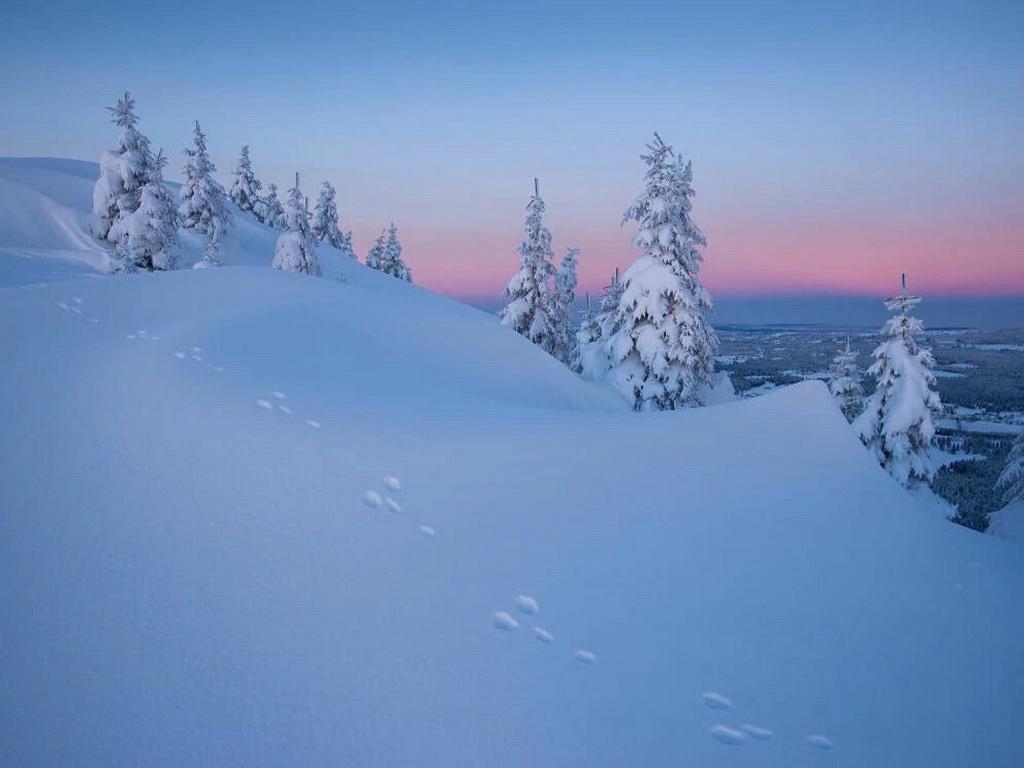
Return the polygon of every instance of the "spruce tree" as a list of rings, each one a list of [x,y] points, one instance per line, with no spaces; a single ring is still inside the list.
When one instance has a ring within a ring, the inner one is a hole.
[[[592,308],[589,293],[587,293],[584,310],[579,327],[575,334],[575,339],[569,361],[569,366],[571,370],[588,378],[594,378],[589,373],[585,364],[585,357],[601,340],[600,326]]]
[[[137,129],[138,117],[135,111],[135,100],[127,92],[109,109],[111,120],[121,131],[114,149],[103,151],[100,161],[100,175],[93,188],[93,211],[96,221],[94,232],[99,239],[114,247],[116,256],[111,261],[111,268],[115,271],[134,269],[132,259],[125,259],[130,249],[126,243],[128,218],[140,207],[142,189],[151,176],[151,154],[149,140]]]
[[[623,284],[619,276],[619,271],[616,267],[611,283],[605,287],[597,312],[592,317],[593,329],[584,334],[582,325],[581,332],[577,337],[578,372],[587,380],[603,380],[607,375],[610,364],[607,347],[607,340],[612,338],[616,329],[615,322],[616,314],[623,291]]]
[[[234,180],[230,192],[230,198],[241,211],[248,212],[255,214],[260,203],[260,191],[263,185],[255,176],[251,162],[248,145],[243,145],[236,169],[233,174]]]
[[[338,227],[338,213],[336,203],[336,192],[334,188],[328,181],[324,181],[321,186],[318,200],[314,208],[312,228],[314,238],[319,242],[326,242],[346,255],[354,259],[355,255],[351,243],[351,232],[343,234]]]
[[[209,240],[219,239],[230,224],[230,215],[226,205],[226,192],[213,175],[216,168],[209,156],[205,136],[197,120],[194,125],[193,146],[185,150],[186,161],[183,170],[184,179],[180,192],[179,212],[183,228],[192,229],[207,236]]]
[[[411,271],[402,259],[402,248],[397,235],[397,228],[392,221],[387,231],[387,237],[379,261],[379,269],[384,273],[408,282],[412,282]]]
[[[559,331],[555,321],[551,316],[551,281],[554,277],[553,254],[551,247],[551,233],[543,223],[545,204],[539,193],[539,184],[535,178],[535,191],[528,204],[524,227],[525,238],[518,248],[522,259],[520,268],[507,285],[505,292],[506,303],[500,315],[501,323],[524,336],[551,354],[555,354],[558,345]]]
[[[935,433],[934,419],[941,410],[940,396],[934,391],[935,379],[931,371],[933,360],[930,350],[918,346],[914,336],[924,330],[921,322],[907,313],[921,301],[920,297],[907,294],[904,274],[901,293],[885,302],[887,309],[896,314],[885,323],[882,332],[883,340],[873,352],[874,362],[867,372],[876,379],[876,388],[855,423],[858,434],[883,466],[901,483],[908,486],[918,481],[932,480],[936,470],[929,449]]]
[[[1024,501],[1024,431],[1017,436],[1011,449],[1005,466],[997,482],[997,489],[1002,491],[1004,504],[1008,505],[1017,501]]]
[[[146,164],[146,180],[141,190],[139,207],[127,218],[126,235],[119,245],[120,267],[126,271],[138,269],[155,270],[173,270],[176,265],[175,247],[177,242],[178,215],[173,195],[163,180],[163,170],[167,162],[162,150],[154,154],[148,153]]]
[[[550,315],[557,329],[557,333],[554,356],[565,364],[570,366],[570,360],[575,357],[577,323],[575,305],[576,299],[578,248],[568,248],[554,279],[554,289],[551,295]]]
[[[366,262],[366,266],[380,271],[385,247],[385,240],[386,234],[383,229],[378,236],[374,244],[367,253]]]
[[[261,198],[255,209],[256,216],[261,222],[275,229],[287,229],[287,216],[278,196],[276,184],[268,183],[266,196]]]
[[[286,214],[286,230],[278,237],[272,266],[283,271],[292,271],[317,276],[321,274],[309,220],[309,216],[304,197],[299,187],[299,176],[296,172],[294,187],[289,190]]]
[[[829,387],[831,393],[838,403],[843,414],[850,423],[859,415],[863,407],[862,398],[863,392],[860,382],[860,375],[856,362],[859,353],[851,349],[849,337],[847,337],[845,347],[839,350],[833,360],[830,376]]]
[[[682,161],[657,134],[643,159],[648,166],[643,191],[622,219],[640,223],[635,243],[644,252],[624,274],[622,295],[611,321],[614,330],[607,342],[611,381],[636,410],[671,409],[700,404],[703,393],[711,386],[717,339],[708,319],[713,302],[697,276],[702,258],[699,248],[706,245],[705,237],[691,219],[693,190],[691,163]]]

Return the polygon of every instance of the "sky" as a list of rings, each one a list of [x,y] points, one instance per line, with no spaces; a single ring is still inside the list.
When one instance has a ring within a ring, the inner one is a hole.
[[[643,3],[471,2],[395,3],[214,3],[8,2],[0,10],[0,155],[71,157],[96,161],[117,136],[105,110],[127,88],[137,100],[142,129],[171,155],[168,177],[176,180],[193,119],[201,121],[225,185],[243,143],[249,144],[257,174],[286,188],[297,170],[310,197],[325,178],[337,187],[343,228],[351,228],[361,256],[387,222],[395,220],[416,282],[460,298],[496,298],[517,267],[524,207],[538,176],[559,258],[567,246],[580,246],[580,290],[595,293],[638,255],[621,215],[641,188],[643,147],[655,130],[694,164],[695,220],[708,237],[702,278],[716,297],[878,296],[894,292],[903,271],[917,293],[950,297],[1024,297],[1024,2],[916,3]]]

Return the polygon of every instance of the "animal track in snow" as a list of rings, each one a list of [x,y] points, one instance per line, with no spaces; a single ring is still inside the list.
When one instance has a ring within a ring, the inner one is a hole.
[[[368,490],[363,495],[363,501],[366,506],[373,508],[380,508],[382,504],[381,496],[376,491]]]
[[[774,733],[770,730],[759,726],[748,724],[741,725],[741,727],[744,732],[752,738],[762,741],[767,741],[773,739]]]
[[[61,301],[56,304],[63,310],[68,311],[70,311],[70,306],[65,302]]]
[[[193,346],[191,349],[192,352],[196,354],[201,354],[203,350],[202,349],[202,348],[197,346]]]
[[[148,337],[153,341],[160,341],[162,337],[155,335]]]
[[[262,399],[257,399],[257,405],[261,408],[269,411],[273,409],[271,403],[266,400]]]
[[[551,643],[554,639],[554,635],[542,627],[533,627],[533,636],[540,642],[546,644]]]
[[[535,599],[528,595],[519,595],[514,598],[513,602],[519,611],[528,615],[532,615],[539,612],[539,605]]]
[[[519,624],[511,615],[504,611],[498,611],[493,614],[493,627],[500,630],[510,632],[516,630]]]
[[[91,317],[89,321],[93,324],[97,324],[99,323],[99,319],[95,317]]]
[[[277,407],[279,411],[288,415],[292,415],[293,412],[290,407],[289,407],[280,403]]]
[[[191,357],[194,361],[198,362],[202,362],[202,358],[201,356],[196,354],[192,354]]]
[[[82,310],[77,306],[72,306],[71,305],[70,310],[76,314],[80,315],[82,314]]]
[[[733,702],[723,695],[716,692],[704,692],[702,695],[702,702],[709,708],[726,711],[732,711],[734,707]]]
[[[304,421],[309,427],[314,429],[318,429],[322,426],[318,420],[308,419]]]
[[[805,740],[808,745],[816,749],[823,750],[831,750],[834,746],[832,741],[826,736],[819,734],[809,734]]]
[[[591,651],[583,649],[578,649],[573,654],[575,659],[580,662],[587,665],[592,665],[596,663],[597,659],[596,655]]]
[[[401,491],[401,484],[398,478],[394,476],[388,476],[384,478],[384,483],[388,490],[397,493]]]
[[[401,514],[402,510],[400,505],[397,501],[390,497],[386,497],[384,501],[389,510],[397,514]]]
[[[176,352],[175,351],[174,356],[179,359],[185,359],[186,356],[184,352]]]
[[[73,303],[81,305],[84,301],[79,297],[76,296],[72,298]]]
[[[734,746],[744,744],[747,738],[744,733],[724,725],[715,725],[709,729],[709,732],[715,739],[724,744]]]
[[[134,334],[126,334],[125,337],[128,340],[132,340],[136,339],[136,335]]]
[[[419,529],[422,534],[428,537],[434,537],[436,533],[435,529],[428,525],[419,525]]]
[[[282,400],[286,399],[286,394],[280,391],[274,391],[271,393],[274,398]]]
[[[219,373],[224,371],[224,368],[221,366],[215,365],[211,367],[214,371]]]

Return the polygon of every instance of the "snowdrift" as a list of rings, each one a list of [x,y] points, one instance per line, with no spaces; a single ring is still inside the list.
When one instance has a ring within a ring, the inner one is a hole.
[[[348,262],[329,280],[244,267],[60,281],[0,287],[0,425],[0,765],[703,766],[1015,766],[1022,760],[1016,726],[1024,706],[1024,559],[1021,547],[941,521],[875,466],[818,382],[807,382],[755,399],[684,412],[633,415],[606,389],[582,381],[488,316]]]

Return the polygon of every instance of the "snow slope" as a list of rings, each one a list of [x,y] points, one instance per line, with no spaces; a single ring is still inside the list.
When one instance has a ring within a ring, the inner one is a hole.
[[[991,514],[989,532],[998,537],[1024,545],[1024,501],[1018,501]]]
[[[93,186],[99,174],[98,163],[52,158],[0,158],[0,285],[35,283],[100,274],[106,271],[106,251],[91,234],[92,217],[91,212]],[[224,239],[220,260],[226,265],[270,266],[277,237],[281,233],[257,222],[253,217],[243,214],[229,202],[233,225]],[[202,255],[203,237],[191,232],[181,232],[178,253],[179,268],[190,268]],[[338,278],[344,261],[335,249],[319,248],[319,254],[325,277]],[[168,182],[175,195],[181,185]],[[222,181],[230,177],[222,173]]]
[[[348,262],[344,282],[242,267],[15,285],[0,289],[0,425],[0,765],[435,766],[907,766],[1020,765],[1024,752],[1015,728],[1024,705],[1024,616],[1024,558],[1020,547],[946,523],[894,483],[861,447],[820,382],[806,382],[758,398],[685,412],[633,415],[607,390],[582,381],[488,316]]]

